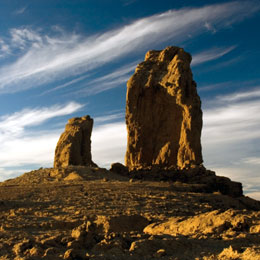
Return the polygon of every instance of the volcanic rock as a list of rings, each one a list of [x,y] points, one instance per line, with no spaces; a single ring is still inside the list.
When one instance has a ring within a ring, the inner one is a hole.
[[[192,165],[198,165],[203,162],[200,141],[202,125],[202,119],[201,102],[196,89],[196,84],[193,80],[192,73],[190,67],[191,55],[178,47],[168,47],[161,51],[149,51],[145,57],[145,61],[138,65],[133,76],[129,80],[127,84],[126,111],[126,120],[128,135],[127,150],[125,158],[126,166],[130,168],[143,168],[155,165],[168,166],[175,166],[179,168],[183,168]]]
[[[55,168],[62,167],[66,167],[70,165],[97,166],[92,162],[91,149],[91,141],[90,139],[93,126],[93,119],[88,115],[86,116],[69,119],[68,123],[65,128],[65,130],[60,137],[56,147],[55,153],[54,166]]]

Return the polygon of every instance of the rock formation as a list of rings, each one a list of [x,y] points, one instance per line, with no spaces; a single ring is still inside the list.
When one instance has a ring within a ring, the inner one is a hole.
[[[68,123],[65,128],[65,130],[60,137],[56,147],[55,152],[54,167],[66,167],[72,165],[97,166],[92,162],[91,149],[91,141],[90,139],[93,126],[93,120],[89,115],[79,118],[75,118],[69,119]]]
[[[190,165],[198,165],[202,163],[201,143],[200,141],[202,125],[202,119],[201,102],[196,89],[196,84],[193,80],[192,73],[190,68],[191,56],[181,48],[177,47],[168,47],[161,51],[149,51],[145,57],[145,61],[138,65],[134,74],[129,80],[127,84],[126,113],[126,120],[128,135],[127,151],[126,153],[125,162],[129,169],[138,168],[143,168],[155,165],[166,166],[174,166],[179,168],[183,168]]]

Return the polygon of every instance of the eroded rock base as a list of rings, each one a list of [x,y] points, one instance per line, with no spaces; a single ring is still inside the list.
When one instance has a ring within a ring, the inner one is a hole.
[[[178,183],[178,188],[185,190],[189,186],[190,191],[197,192],[205,192],[207,193],[218,192],[222,194],[231,196],[235,197],[239,197],[243,195],[242,184],[238,182],[231,181],[228,177],[218,176],[212,171],[207,169],[203,166],[198,166],[185,169],[180,169],[172,167],[163,167],[155,166],[143,168],[132,170],[130,170],[125,166],[119,163],[115,163],[111,165],[111,171],[119,174],[133,179],[155,181],[167,181],[175,183]]]

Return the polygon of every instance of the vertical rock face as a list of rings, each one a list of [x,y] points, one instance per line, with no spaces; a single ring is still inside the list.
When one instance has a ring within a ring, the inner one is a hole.
[[[65,130],[60,137],[56,147],[55,152],[54,167],[66,167],[71,165],[97,166],[92,162],[91,149],[91,141],[90,139],[93,126],[93,120],[89,115],[79,118],[75,118],[69,119],[68,123],[65,128]]]
[[[190,68],[191,56],[181,48],[175,47],[168,47],[161,51],[149,51],[145,57],[145,61],[138,65],[134,74],[129,80],[127,84],[126,113],[126,121],[128,134],[127,149],[125,160],[126,165],[131,169],[136,168],[143,168],[155,165],[166,166],[174,166],[182,168],[188,165],[196,165],[202,163],[201,143],[200,141],[202,125],[202,119],[201,102],[196,89],[196,84],[193,80],[192,73]]]

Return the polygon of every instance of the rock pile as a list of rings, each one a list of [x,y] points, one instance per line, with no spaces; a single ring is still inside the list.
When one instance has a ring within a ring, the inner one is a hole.
[[[62,167],[66,167],[70,165],[97,166],[92,162],[91,149],[91,134],[93,126],[93,119],[88,115],[86,116],[69,119],[68,123],[65,128],[65,130],[60,137],[55,150],[54,168]]]
[[[126,115],[126,120],[128,135],[127,151],[125,158],[126,165],[130,168],[145,168],[153,165],[174,166],[182,168],[188,165],[198,165],[202,163],[201,143],[200,141],[202,125],[202,119],[201,102],[196,89],[196,84],[193,80],[192,73],[190,68],[191,56],[181,48],[177,47],[168,47],[161,51],[149,51],[145,57],[145,61],[138,65],[134,74],[129,80],[127,84]]]

